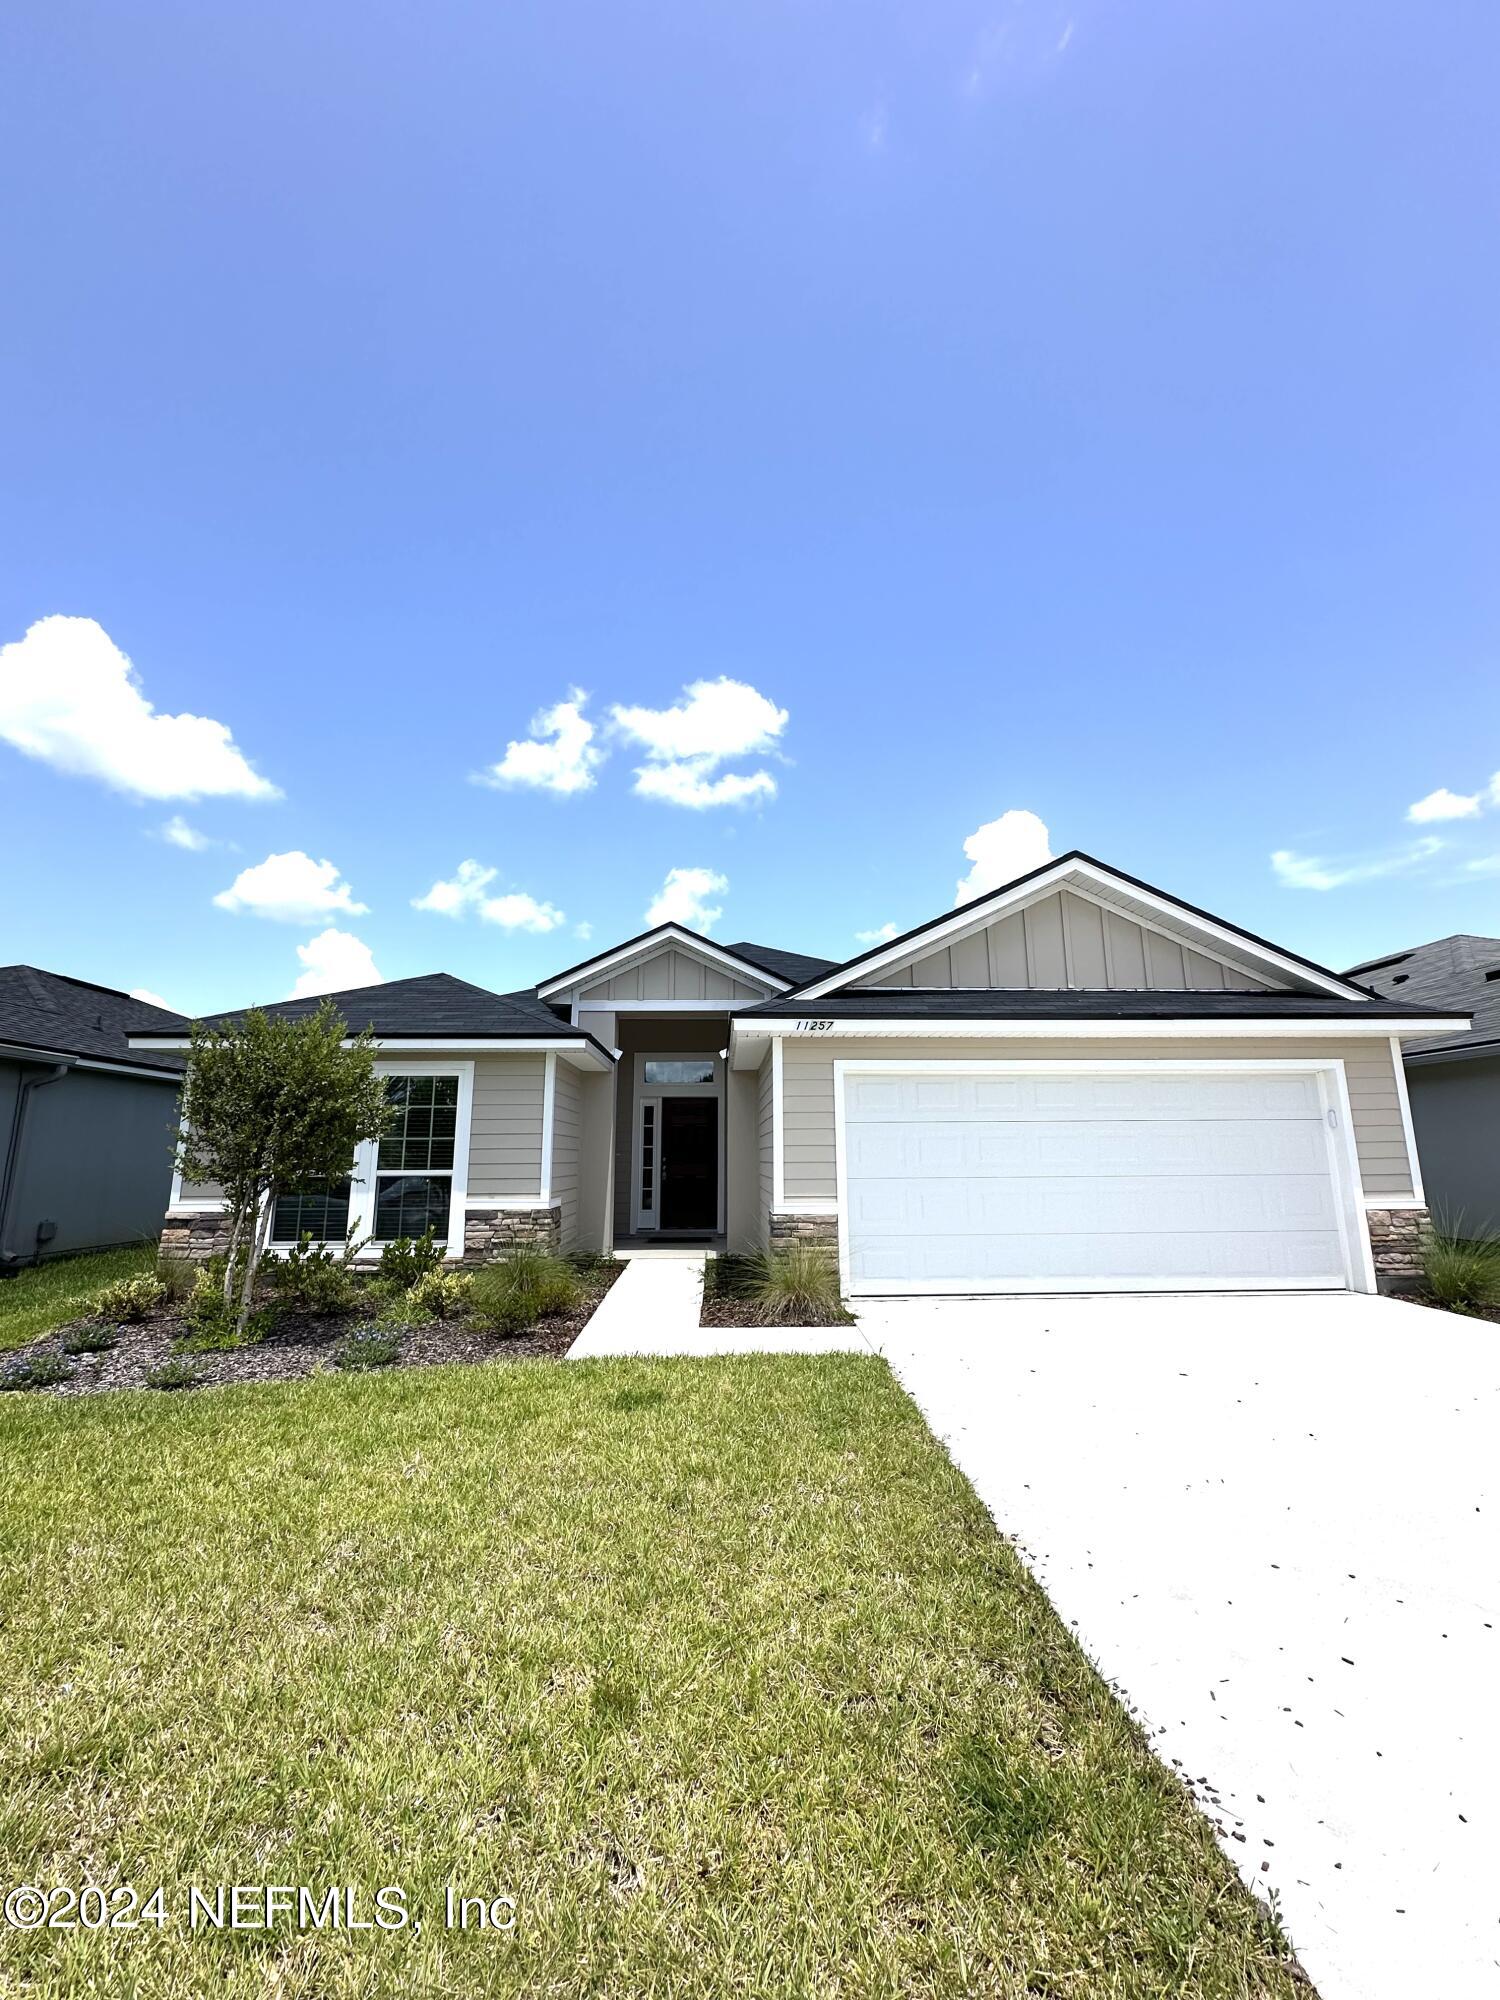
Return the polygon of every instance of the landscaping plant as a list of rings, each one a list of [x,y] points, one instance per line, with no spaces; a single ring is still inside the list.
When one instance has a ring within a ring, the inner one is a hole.
[[[310,1232],[304,1232],[298,1243],[270,1266],[270,1285],[284,1301],[310,1313],[331,1317],[349,1312],[357,1302],[358,1292],[351,1267],[360,1245],[351,1232],[340,1250],[314,1242]]]
[[[203,1378],[193,1363],[185,1358],[177,1357],[168,1359],[146,1373],[144,1379],[147,1386],[156,1389],[168,1391],[194,1388],[202,1384]]]
[[[493,1330],[503,1333],[523,1332],[545,1316],[573,1311],[583,1296],[580,1275],[562,1258],[530,1247],[520,1247],[497,1262],[481,1267],[471,1278],[468,1298],[474,1315]]]
[[[62,1336],[61,1346],[64,1353],[74,1356],[111,1350],[118,1344],[118,1333],[114,1325],[96,1321],[81,1323]]]
[[[168,1298],[168,1286],[154,1274],[144,1273],[115,1280],[101,1288],[93,1299],[93,1311],[98,1318],[118,1324],[141,1322]]]
[[[437,1241],[431,1227],[415,1240],[401,1236],[384,1245],[379,1259],[379,1279],[395,1290],[406,1293],[425,1276],[442,1269],[447,1248]]]
[[[347,1040],[345,1023],[326,1000],[310,1015],[296,1020],[252,1010],[226,1030],[194,1024],[183,1088],[184,1120],[175,1158],[185,1180],[215,1182],[223,1188],[229,1219],[229,1247],[221,1293],[242,1335],[249,1320],[257,1271],[270,1228],[274,1191],[345,1178],[358,1145],[381,1134],[389,1117],[384,1081],[376,1075],[373,1038],[366,1032]]]
[[[334,1365],[341,1369],[354,1370],[375,1368],[391,1364],[398,1358],[401,1346],[399,1334],[382,1328],[352,1334],[339,1344],[332,1356]]]
[[[0,1376],[0,1390],[17,1390],[49,1388],[69,1379],[73,1372],[61,1355],[54,1352],[44,1352],[12,1363]]]
[[[469,1302],[471,1274],[457,1271],[429,1270],[404,1293],[404,1305],[413,1320],[445,1319],[454,1317],[465,1309]]]
[[[745,1295],[750,1298],[755,1319],[762,1325],[808,1325],[850,1322],[852,1316],[845,1309],[840,1291],[838,1269],[833,1253],[821,1244],[796,1242],[764,1251],[749,1259]]]
[[[1474,1313],[1500,1304],[1500,1244],[1492,1239],[1468,1239],[1447,1231],[1432,1234],[1423,1248],[1423,1274],[1428,1291],[1437,1303],[1459,1313]]]

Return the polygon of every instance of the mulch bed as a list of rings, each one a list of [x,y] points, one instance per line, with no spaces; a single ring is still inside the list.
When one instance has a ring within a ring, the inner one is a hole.
[[[752,1301],[730,1297],[704,1297],[699,1322],[702,1326],[755,1328],[767,1324],[756,1318]],[[841,1313],[801,1317],[795,1322],[799,1326],[840,1326],[853,1324],[852,1316]]]
[[[1429,1307],[1433,1310],[1451,1312],[1455,1309],[1443,1306],[1435,1299],[1426,1293],[1415,1291],[1399,1291],[1389,1295],[1400,1302]],[[1459,1317],[1500,1324],[1500,1303],[1493,1305],[1472,1307],[1455,1315]]]
[[[119,1327],[116,1346],[100,1353],[66,1356],[61,1343],[74,1326],[96,1323],[88,1315],[2,1357],[0,1369],[45,1353],[59,1353],[74,1372],[68,1380],[35,1393],[69,1396],[147,1387],[145,1376],[169,1360],[186,1357],[195,1366],[199,1386],[292,1380],[334,1366],[333,1351],[352,1334],[372,1329],[380,1301],[362,1299],[351,1313],[322,1318],[287,1309],[262,1341],[241,1349],[180,1355],[174,1342],[189,1329],[177,1304],[166,1305],[141,1323]],[[436,1321],[399,1330],[400,1352],[388,1367],[417,1367],[560,1358],[565,1355],[624,1266],[615,1264],[582,1274],[584,1298],[573,1312],[547,1316],[523,1334],[503,1334],[486,1331],[467,1319]]]

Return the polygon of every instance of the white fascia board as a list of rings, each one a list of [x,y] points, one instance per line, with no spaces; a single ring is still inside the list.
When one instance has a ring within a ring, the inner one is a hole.
[[[777,992],[791,991],[792,983],[676,925],[668,923],[629,944],[604,953],[537,987],[538,998],[543,1000],[594,981],[668,946],[684,949],[755,984],[766,986]]]
[[[1149,1020],[1093,1018],[1085,1020],[993,1019],[844,1019],[807,1017],[738,1019],[731,1024],[735,1040],[764,1037],[777,1041],[790,1038],[811,1043],[821,1040],[862,1039],[1116,1039],[1238,1038],[1253,1039],[1366,1036],[1385,1038],[1444,1032],[1463,1025],[1450,1019],[1361,1020],[1356,1017],[1321,1017],[1301,1019],[1170,1017]]]
[[[799,989],[798,997],[810,1000],[838,991],[854,982],[868,982],[884,968],[945,945],[954,935],[985,926],[1074,882],[1102,888],[1212,943],[1214,957],[1228,952],[1238,961],[1260,962],[1281,976],[1347,998],[1365,997],[1358,987],[1246,936],[1092,863],[1071,859],[1008,890],[973,900],[954,911],[945,921],[906,936]]]
[[[613,1066],[607,1053],[592,1044],[549,1037],[413,1037],[376,1037],[373,1044],[377,1053],[418,1056],[428,1052],[481,1054],[532,1053],[554,1053],[576,1066],[596,1070],[607,1070]],[[131,1046],[187,1049],[191,1045],[184,1039],[180,1042],[131,1043]],[[352,1046],[352,1040],[346,1040],[343,1046]]]

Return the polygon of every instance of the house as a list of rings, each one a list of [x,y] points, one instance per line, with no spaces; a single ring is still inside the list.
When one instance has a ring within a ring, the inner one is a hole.
[[[0,1277],[42,1258],[156,1238],[161,1228],[172,1184],[171,1154],[183,1057],[171,1048],[132,1050],[127,1039],[135,1029],[152,1028],[177,1041],[187,1033],[183,1018],[119,991],[20,964],[0,969]]]
[[[1473,1029],[1466,1035],[1440,1034],[1403,1043],[1403,1057],[1427,1201],[1440,1225],[1464,1236],[1500,1235],[1500,938],[1458,934],[1356,967],[1349,975],[1393,1002],[1415,1008],[1471,1013]]]
[[[714,940],[669,923],[596,953],[523,993],[497,994],[441,974],[333,996],[351,1028],[371,1027],[400,1116],[336,1189],[282,1195],[273,1234],[390,1237],[432,1223],[454,1259],[482,1260],[522,1241],[592,1251],[663,1236],[748,1248],[804,1237],[836,1246],[847,1293],[1376,1287],[1414,1272],[1425,1218],[1401,1063],[1402,1038],[1460,1034],[1467,1016],[1390,1000],[1076,851],[845,962]],[[174,1254],[204,1256],[223,1241],[223,1207],[213,1187],[176,1186],[163,1242]],[[183,1047],[168,1029],[133,1036],[137,1048]]]

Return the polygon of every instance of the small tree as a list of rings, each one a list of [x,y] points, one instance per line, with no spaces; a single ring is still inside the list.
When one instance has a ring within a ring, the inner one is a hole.
[[[194,1024],[183,1090],[183,1125],[176,1158],[184,1179],[213,1182],[222,1186],[231,1222],[224,1283],[224,1306],[231,1308],[238,1277],[237,1330],[244,1332],[256,1275],[268,1235],[275,1191],[348,1176],[358,1145],[383,1131],[389,1116],[382,1080],[374,1074],[374,1043],[368,1031],[346,1042],[346,1028],[336,1009],[325,1000],[314,1014],[293,1020],[252,1009],[228,1030]]]

